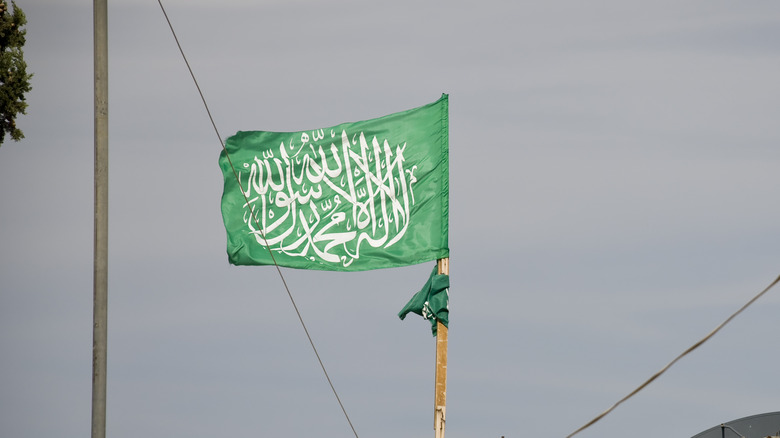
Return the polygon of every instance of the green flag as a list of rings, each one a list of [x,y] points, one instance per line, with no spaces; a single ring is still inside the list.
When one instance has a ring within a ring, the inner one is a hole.
[[[219,161],[225,180],[221,206],[227,237],[227,251],[231,264],[239,265],[277,265],[295,268],[341,271],[355,271],[411,265],[448,256],[448,200],[449,188],[448,165],[448,97],[445,93],[438,101],[424,106],[375,119],[298,132],[239,132],[227,140]]]
[[[428,280],[422,289],[413,296],[412,298],[398,314],[402,321],[408,313],[415,313],[426,319],[431,321],[433,337],[437,335],[437,321],[440,321],[446,327],[448,327],[448,318],[449,312],[448,308],[449,292],[449,275],[438,274],[437,266],[435,266]]]

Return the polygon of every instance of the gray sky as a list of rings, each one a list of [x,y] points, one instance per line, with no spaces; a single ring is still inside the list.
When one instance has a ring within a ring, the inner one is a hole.
[[[553,1],[332,1],[169,0],[164,3],[224,138],[240,130],[298,131],[376,117],[433,102],[444,92],[450,94],[450,178],[451,311],[447,420],[447,437],[565,436],[614,403],[714,327],[780,274],[780,171],[780,5],[775,1]],[[352,436],[273,268],[229,266],[219,205],[223,179],[217,163],[220,146],[156,1],[113,0],[109,4],[110,174],[108,437]],[[0,146],[0,435],[11,437],[84,437],[90,432],[92,329],[92,3],[86,1],[18,0],[28,16],[26,58],[34,79],[27,115],[17,121],[28,138]],[[395,314],[424,282],[432,264],[351,274],[284,270],[298,305],[360,437],[432,437],[434,346],[428,323],[417,317],[400,322]],[[653,384],[580,437],[691,436],[721,422],[778,409],[777,392],[779,290],[775,290]]]

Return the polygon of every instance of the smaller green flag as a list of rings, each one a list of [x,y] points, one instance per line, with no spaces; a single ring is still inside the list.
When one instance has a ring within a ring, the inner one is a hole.
[[[398,314],[399,317],[402,321],[410,311],[417,314],[432,322],[432,331],[434,338],[437,334],[437,321],[440,321],[446,327],[448,327],[448,320],[449,280],[449,276],[444,274],[438,274],[437,266],[435,266],[424,287],[412,297],[412,298]]]

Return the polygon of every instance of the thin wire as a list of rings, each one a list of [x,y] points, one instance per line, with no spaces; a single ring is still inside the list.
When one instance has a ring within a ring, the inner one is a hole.
[[[762,296],[780,281],[780,275],[773,282],[729,317],[706,336],[694,344],[660,370],[629,394],[621,399],[608,409],[566,437],[570,438],[594,424],[608,414],[618,406],[639,392],[661,375],[680,359],[696,349],[716,334],[722,328],[738,315]]]
[[[263,239],[279,276],[282,282],[308,340],[313,350],[321,368],[340,407],[356,438],[359,438],[357,433],[335,388],[312,339],[284,276],[275,258],[260,224],[254,209],[250,209],[253,220],[258,228],[258,232]],[[203,93],[200,87],[184,52],[161,0],[157,0],[160,6],[184,61],[195,84],[209,118],[237,182],[240,190],[244,197],[247,205],[251,204],[243,188],[239,177],[217,128]]]

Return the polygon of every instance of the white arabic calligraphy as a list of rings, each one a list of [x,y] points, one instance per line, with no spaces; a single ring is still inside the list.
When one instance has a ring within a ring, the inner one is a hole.
[[[295,145],[292,138],[278,147],[278,154],[269,149],[243,166],[249,170],[248,179],[243,181],[243,173],[238,176],[249,202],[244,207],[243,220],[258,243],[285,254],[347,266],[360,257],[360,246],[366,244],[374,248],[392,246],[402,238],[409,226],[411,207],[414,203],[413,185],[417,182],[414,173],[418,166],[404,169],[406,143],[392,148],[386,138],[382,143],[374,136],[369,144],[363,132],[352,135],[351,141],[346,131],[341,132],[341,148],[336,145],[336,132],[330,131],[331,143],[325,147],[316,142],[325,141],[324,130],[301,133],[300,144]]]

